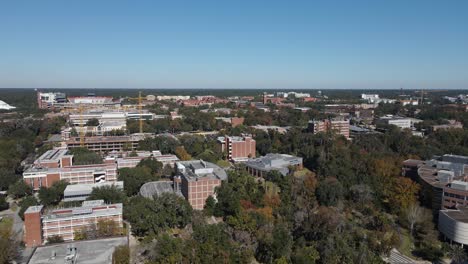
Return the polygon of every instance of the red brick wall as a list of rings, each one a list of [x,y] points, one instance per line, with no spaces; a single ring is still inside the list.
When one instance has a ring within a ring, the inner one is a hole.
[[[25,214],[24,228],[24,242],[27,247],[31,247],[38,246],[42,244],[42,239],[41,218],[41,213],[39,212],[35,212],[33,213],[29,213]]]
[[[58,181],[60,180],[60,176],[59,173],[50,173],[52,174],[47,174],[45,181],[45,183],[43,180],[43,186],[47,187],[51,187],[53,183]]]
[[[72,166],[72,157],[62,157],[61,163],[62,167]]]

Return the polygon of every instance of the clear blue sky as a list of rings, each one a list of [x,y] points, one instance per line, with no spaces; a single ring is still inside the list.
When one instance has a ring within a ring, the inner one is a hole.
[[[315,89],[346,88],[453,88],[468,89],[468,0],[435,1],[400,0],[287,1],[261,0],[237,1],[217,0],[213,1],[193,0],[188,1],[168,0],[129,1],[81,0],[40,1],[2,0],[0,4],[0,87],[63,88],[103,88],[107,87],[134,88],[311,88]]]

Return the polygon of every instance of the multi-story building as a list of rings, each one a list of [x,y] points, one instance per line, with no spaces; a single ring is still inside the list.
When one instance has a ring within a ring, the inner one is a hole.
[[[38,90],[37,94],[37,98],[38,108],[43,109],[52,108],[56,105],[62,105],[66,103],[67,101],[65,93],[51,92],[39,92]]]
[[[113,99],[113,97],[109,96],[70,96],[69,98],[68,96],[68,101],[73,104],[77,104],[94,105],[110,105],[114,104]]]
[[[256,151],[256,141],[250,136],[243,136],[241,137],[233,136],[231,137],[218,137],[217,141],[220,151],[226,153],[227,159],[236,162],[246,161],[250,158],[254,158]]]
[[[433,131],[441,130],[452,129],[461,129],[463,128],[463,124],[461,122],[454,120],[447,120],[448,122],[448,124],[438,125],[434,125],[431,127]]]
[[[120,152],[129,150],[133,150],[137,149],[139,141],[140,141],[153,135],[145,133],[142,134],[138,133],[127,136],[100,136],[86,137],[84,138],[83,147],[96,152],[107,152],[116,151]],[[64,142],[68,149],[73,148],[82,147],[80,137],[71,137],[69,133],[69,138]]]
[[[422,122],[422,120],[417,119],[391,115],[386,115],[377,120],[376,124],[394,125],[402,129],[409,129],[413,128],[416,123]]]
[[[163,166],[168,165],[174,168],[174,164],[179,161],[176,155],[170,154],[163,155],[160,151],[135,151],[136,156],[131,156],[129,152],[124,152],[120,153],[116,152],[114,153],[110,153],[105,159],[105,163],[116,163],[118,169],[125,168],[132,168],[136,167],[141,160],[152,157],[157,161],[162,162]]]
[[[432,207],[434,214],[437,214],[440,209],[450,209],[455,207],[468,205],[468,185],[467,181],[468,175],[468,157],[464,156],[446,154],[440,157],[436,157],[430,160],[425,161],[409,160],[403,162],[403,176],[408,176],[417,181],[421,186],[420,197],[424,205]]]
[[[184,196],[191,205],[193,209],[199,210],[203,209],[207,198],[215,195],[215,188],[221,185],[222,181],[227,179],[227,174],[222,168],[212,163],[201,160],[194,160],[190,161],[182,161],[176,163],[176,177],[174,177],[174,188],[181,191]]]
[[[66,149],[54,149],[48,151],[39,157],[30,168],[26,169],[23,173],[23,180],[35,190],[37,190],[43,187],[50,187],[54,183],[60,180],[65,180],[72,184],[90,184],[102,182],[115,182],[117,179],[117,164],[103,164],[81,165],[73,165],[73,155],[68,155]]]
[[[334,132],[340,135],[342,135],[348,139],[349,139],[350,135],[350,130],[349,132],[350,125],[349,120],[348,120],[341,118],[336,118],[332,119],[316,120],[309,121],[309,126],[308,124],[309,131],[310,131],[315,134],[317,133],[324,132]]]
[[[448,209],[440,210],[438,220],[438,227],[439,231],[443,234],[446,239],[450,240],[450,242],[454,242],[458,243],[462,245],[468,245],[468,207],[461,207],[457,209]]]
[[[252,175],[258,177],[264,177],[271,171],[278,171],[284,176],[288,175],[290,171],[291,167],[299,169],[303,169],[303,162],[302,158],[290,155],[284,154],[275,154],[271,153],[264,156],[254,159],[249,159],[245,164],[247,172]]]
[[[361,99],[365,100],[370,103],[373,103],[380,99],[379,95],[377,94],[361,94]]]
[[[64,241],[73,241],[75,237],[75,233],[87,228],[94,229],[100,220],[113,220],[119,228],[123,228],[123,223],[122,216],[123,208],[122,204],[105,204],[103,200],[95,200],[93,201],[84,201],[81,207],[57,209],[47,212],[42,205],[29,207],[25,212],[24,231],[24,242],[27,247],[31,247],[40,246],[47,242],[48,238],[54,236],[58,236],[62,237]]]

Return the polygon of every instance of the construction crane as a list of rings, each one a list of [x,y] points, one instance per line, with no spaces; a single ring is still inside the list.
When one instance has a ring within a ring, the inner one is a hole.
[[[134,98],[126,98],[129,100],[138,100],[139,119],[139,132],[142,133],[143,133],[143,124],[142,107],[142,94],[140,90],[139,92],[139,96]]]

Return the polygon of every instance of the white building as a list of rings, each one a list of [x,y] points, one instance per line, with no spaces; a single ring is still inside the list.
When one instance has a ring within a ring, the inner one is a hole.
[[[0,101],[0,110],[9,110],[17,108],[13,106],[12,106],[1,100]]]
[[[378,94],[361,94],[361,99],[368,101],[370,103],[374,103],[381,98],[379,96]]]
[[[310,97],[310,93],[306,93],[292,92],[278,92],[277,95],[279,97],[287,98],[290,95],[294,96],[294,98],[305,98]]]
[[[438,229],[445,237],[451,241],[464,245],[468,245],[468,208],[460,208],[458,209],[452,209],[440,210],[439,213]]]
[[[416,123],[422,122],[423,121],[415,118],[400,117],[402,116],[385,115],[387,116],[382,117],[377,121],[388,125],[394,125],[402,129],[409,129],[413,128]]]

